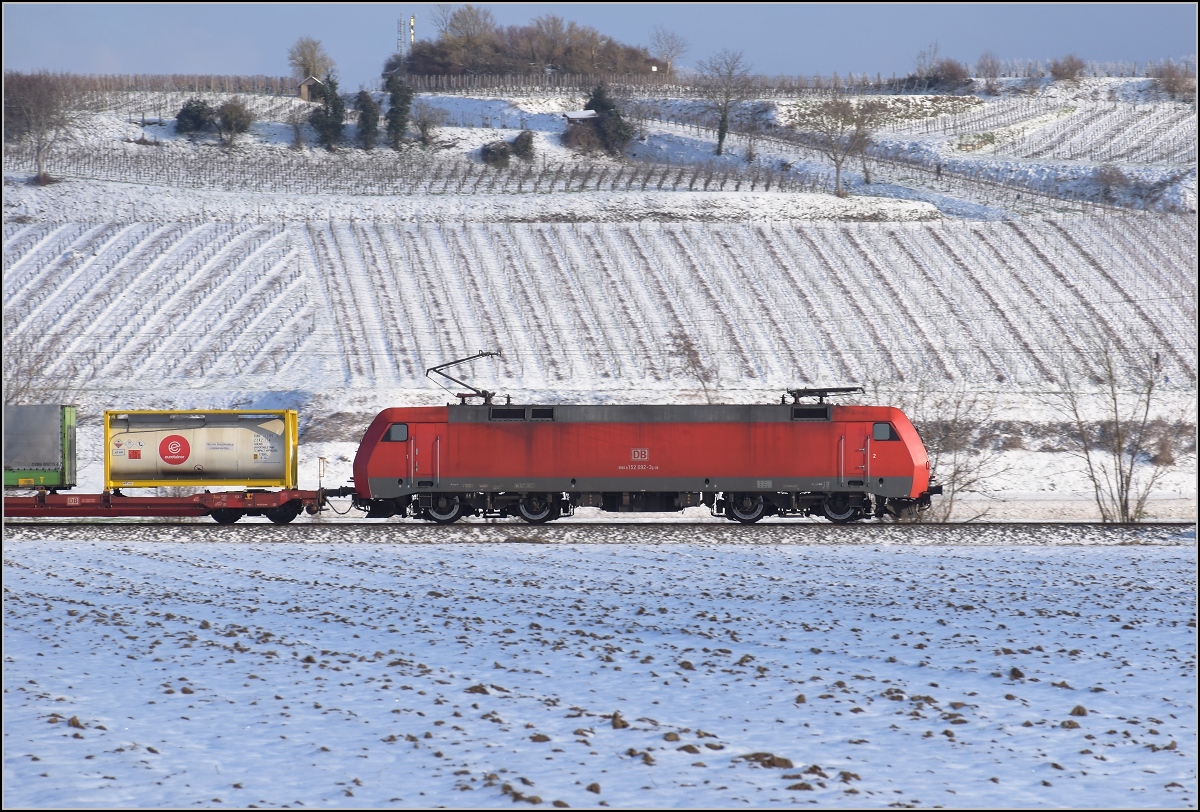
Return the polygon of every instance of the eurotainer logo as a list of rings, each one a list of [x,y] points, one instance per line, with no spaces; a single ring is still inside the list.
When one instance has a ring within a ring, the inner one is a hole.
[[[160,442],[159,449],[160,458],[169,465],[179,465],[187,461],[190,455],[190,445],[184,437],[179,435],[169,435]]]

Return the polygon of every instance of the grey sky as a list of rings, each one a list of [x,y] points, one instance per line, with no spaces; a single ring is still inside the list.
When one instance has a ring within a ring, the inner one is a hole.
[[[500,25],[522,25],[545,13],[593,27],[625,44],[648,44],[651,30],[660,25],[683,36],[692,46],[681,62],[687,67],[723,48],[742,51],[757,73],[779,75],[909,73],[918,51],[937,41],[940,54],[971,65],[984,50],[994,51],[1002,60],[1049,59],[1075,53],[1086,61],[1135,63],[1196,56],[1196,7],[1192,4],[727,4],[475,4],[489,8]],[[288,75],[287,48],[301,35],[318,38],[337,65],[344,91],[374,82],[385,58],[396,49],[397,21],[416,14],[418,39],[434,38],[430,4],[104,4],[4,3],[4,69],[133,74],[190,73]]]

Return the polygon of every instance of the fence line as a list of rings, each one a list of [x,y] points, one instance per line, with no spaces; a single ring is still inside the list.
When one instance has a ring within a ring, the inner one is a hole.
[[[988,176],[996,170],[986,166],[971,167],[956,163],[944,162],[934,157],[904,157],[890,156],[875,148],[868,153],[872,162],[894,168],[903,167],[910,170],[919,170],[938,182],[958,181],[966,187],[999,192],[1015,200],[1023,196],[1051,203],[1072,203],[1095,210],[1139,208],[1131,204],[1126,206],[1094,200],[1081,191],[1071,190],[1069,186],[1058,192],[1051,192],[1038,188],[1018,174],[1019,170],[1000,170],[1007,174],[1003,181]],[[738,128],[736,121],[729,130],[730,134],[746,138],[752,137],[760,142],[774,142],[805,153],[808,160],[827,162],[827,157],[803,141],[805,134],[773,124],[762,131],[752,133]],[[711,116],[674,113],[660,109],[643,110],[642,118],[667,124],[686,127],[716,140],[716,126]],[[1149,202],[1155,202],[1155,193],[1164,189],[1150,188],[1146,196]],[[832,183],[827,181],[825,187],[832,192]]]
[[[157,147],[128,147],[122,143],[112,148],[51,154],[46,161],[46,171],[52,175],[189,188],[293,194],[341,194],[358,196],[476,194],[546,194],[589,191],[780,191],[803,192],[830,191],[828,182],[823,176],[790,174],[761,168],[728,169],[709,164],[631,164],[614,167],[545,162],[515,162],[505,169],[465,161],[450,163],[407,160],[386,149],[374,154],[312,157],[281,152],[273,155],[241,156],[214,150],[183,155]],[[5,171],[33,170],[33,149],[16,145],[4,152]]]
[[[698,94],[696,75],[661,72],[568,74],[555,72],[441,75],[403,74],[406,81],[419,92],[458,93],[504,92],[507,96],[551,90],[586,92],[601,83],[629,92],[670,90],[671,94],[689,98]],[[119,91],[214,92],[283,95],[296,95],[299,87],[293,77],[258,75],[180,74],[75,74],[63,72],[53,74],[83,92]],[[853,94],[890,93],[922,93],[937,90],[928,77],[856,73],[852,71],[844,75],[759,75],[751,78],[763,97],[800,96],[836,89]],[[1090,62],[1084,67],[1083,76],[1093,78],[1150,78],[1159,62]],[[998,79],[1039,79],[1048,76],[1048,62],[1027,59],[1000,62]],[[1181,61],[1182,68],[1195,72],[1194,56]]]

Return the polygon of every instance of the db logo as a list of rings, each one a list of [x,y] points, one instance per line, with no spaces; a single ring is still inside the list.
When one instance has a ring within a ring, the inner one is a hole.
[[[160,442],[159,449],[160,458],[169,465],[179,465],[187,461],[190,455],[190,445],[184,437],[179,435],[171,435],[166,437]]]
[[[631,448],[631,461],[647,462],[649,458],[649,450],[646,448]]]

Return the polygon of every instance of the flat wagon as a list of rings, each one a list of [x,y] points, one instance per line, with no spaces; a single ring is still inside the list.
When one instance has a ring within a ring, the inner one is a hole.
[[[34,496],[6,496],[4,502],[4,517],[55,518],[211,517],[220,524],[230,524],[245,516],[263,516],[276,523],[288,523],[304,512],[315,514],[325,506],[329,494],[349,495],[348,487],[331,492],[298,489],[298,413],[293,410],[111,410],[104,413],[104,492],[97,494],[58,493],[59,486],[22,477],[22,484],[36,489]],[[75,461],[73,410],[69,469],[73,478]],[[160,489],[149,495],[129,495],[121,489]],[[6,483],[10,427],[6,425]]]

